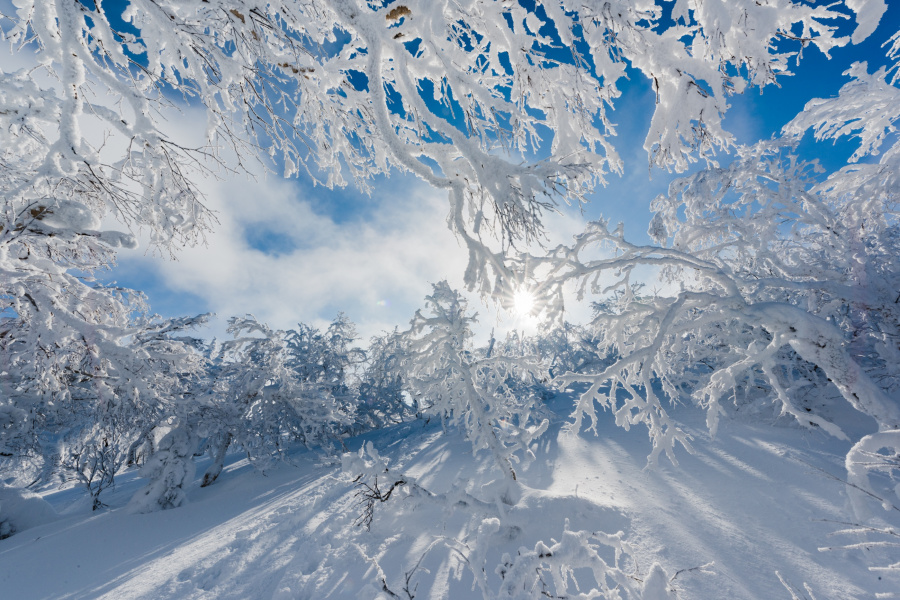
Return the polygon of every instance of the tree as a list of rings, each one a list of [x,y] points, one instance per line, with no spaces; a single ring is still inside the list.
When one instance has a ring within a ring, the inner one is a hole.
[[[589,328],[582,325],[566,322],[558,323],[553,320],[542,322],[536,334],[530,335],[523,335],[516,331],[509,332],[506,338],[495,347],[503,354],[534,357],[547,368],[550,377],[555,377],[570,371],[582,373],[593,372],[608,365],[611,358],[603,347],[598,348],[599,342]]]
[[[75,477],[91,494],[94,509],[101,507],[100,492],[114,484],[115,475],[133,456],[134,450],[164,418],[178,413],[187,380],[196,377],[202,365],[194,349],[198,341],[184,335],[184,331],[205,323],[206,316],[163,320],[137,311],[146,310],[142,296],[129,290],[94,288],[80,283],[54,299],[52,286],[38,296],[48,304],[38,302],[2,323],[0,346],[3,352],[8,385],[4,390],[4,412],[8,417],[0,434],[0,443],[5,455],[40,466],[42,479]]]
[[[416,417],[418,407],[406,389],[403,366],[410,352],[406,346],[407,341],[396,329],[392,332],[371,338],[366,354],[367,358],[359,386],[359,400],[357,418],[367,427],[377,428],[401,422]]]
[[[326,384],[339,403],[343,405],[355,406],[358,395],[358,371],[366,358],[365,352],[360,348],[353,345],[358,339],[355,325],[349,319],[342,311],[328,327],[325,333],[326,347],[327,351],[322,362],[324,371],[326,375]]]
[[[287,366],[295,371],[300,380],[311,387],[319,387],[332,397],[344,413],[349,414],[355,413],[358,402],[358,371],[366,356],[362,349],[352,345],[357,339],[355,326],[344,313],[339,313],[324,333],[313,327],[300,323],[296,330],[289,330],[284,334]]]
[[[157,446],[156,450],[141,468],[141,475],[148,480],[148,484],[134,495],[128,505],[129,510],[143,513],[180,507],[186,502],[186,486],[192,483],[195,471],[193,458],[200,440],[193,431],[182,423],[173,427],[163,435]]]
[[[533,424],[533,412],[538,399],[534,394],[515,394],[508,384],[527,372],[538,372],[538,366],[524,358],[497,356],[475,357],[470,351],[471,325],[475,317],[468,316],[466,302],[445,280],[433,285],[434,292],[426,298],[427,315],[418,310],[407,333],[409,352],[405,369],[409,386],[420,405],[423,414],[437,416],[453,425],[459,424],[472,444],[474,452],[485,448],[490,452],[495,464],[509,482],[517,480],[513,462],[533,456],[529,444],[547,429],[549,422],[545,419],[538,424]]]
[[[43,455],[51,472],[59,460],[73,468],[79,478],[103,465],[100,481],[110,483],[118,464],[119,442],[129,451],[133,426],[139,439],[156,412],[155,401],[172,402],[177,369],[170,362],[190,354],[182,343],[149,339],[173,323],[151,322],[141,293],[97,284],[93,274],[114,264],[118,248],[136,246],[134,234],[108,230],[102,223],[111,217],[128,228],[147,228],[154,243],[166,250],[195,240],[211,221],[184,169],[202,153],[186,150],[155,134],[151,114],[154,100],[142,96],[142,87],[92,51],[110,41],[91,35],[79,38],[87,8],[79,3],[22,3],[3,37],[21,49],[37,50],[39,67],[0,74],[0,190],[3,201],[0,222],[0,342],[4,381],[9,383],[0,402],[3,426],[1,444],[17,453]],[[129,117],[96,100],[109,88],[134,111]],[[47,441],[64,432],[59,442],[68,449],[49,448]],[[108,150],[118,134],[122,153]],[[40,84],[41,72],[51,77],[49,85]],[[95,495],[107,484],[89,485]],[[183,365],[188,372],[196,365],[188,358]],[[97,14],[91,23],[109,24]]]
[[[215,480],[221,470],[225,452],[231,443],[239,444],[262,469],[273,459],[284,459],[292,444],[299,443],[306,447],[323,445],[337,438],[352,419],[349,407],[338,403],[328,386],[316,381],[303,380],[292,366],[285,332],[272,329],[248,315],[240,318],[234,317],[229,320],[229,331],[235,339],[223,343],[214,361],[216,366],[212,392],[199,414],[199,426],[205,435],[217,439],[221,445],[214,448],[214,462],[204,479],[206,485]]]
[[[564,282],[576,281],[581,294],[594,293],[607,300],[592,326],[618,359],[599,374],[566,374],[559,382],[583,381],[591,385],[576,407],[574,427],[580,429],[584,416],[596,423],[594,400],[614,411],[619,425],[647,424],[653,442],[652,463],[663,450],[673,459],[677,442],[689,447],[687,437],[670,419],[660,399],[687,397],[706,409],[708,426],[714,434],[726,397],[735,400],[756,387],[801,424],[847,439],[840,425],[814,407],[797,405],[803,390],[811,388],[836,393],[877,424],[877,431],[856,441],[846,460],[857,509],[862,509],[861,490],[882,499],[892,491],[873,490],[867,476],[870,471],[895,471],[900,444],[900,406],[897,402],[900,307],[896,300],[900,287],[900,220],[897,208],[900,143],[891,135],[900,116],[897,66],[870,74],[864,65],[856,64],[846,73],[853,78],[834,99],[812,101],[785,129],[786,138],[740,148],[731,165],[709,168],[673,182],[667,195],[656,198],[650,232],[657,245],[636,245],[625,240],[621,226],[612,230],[606,221],[595,222],[569,246],[561,246],[545,257],[523,257],[515,263],[522,272],[547,274],[543,290],[557,299],[547,305],[557,307]],[[887,145],[879,160],[848,165],[824,176],[818,163],[802,161],[794,152],[795,137],[811,127],[820,138],[857,134],[862,144],[850,161],[874,155]],[[655,267],[670,292],[644,296],[634,294],[633,281],[637,267]],[[900,57],[900,36],[894,35],[890,57]]]

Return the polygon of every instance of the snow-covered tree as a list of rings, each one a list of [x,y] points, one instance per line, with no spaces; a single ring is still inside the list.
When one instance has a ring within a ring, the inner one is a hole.
[[[5,361],[3,409],[6,417],[0,436],[3,453],[40,466],[44,480],[55,474],[65,479],[73,477],[90,491],[95,508],[100,507],[99,492],[113,484],[116,473],[133,457],[133,451],[164,418],[177,410],[187,387],[185,381],[197,376],[202,365],[194,349],[196,341],[184,335],[185,330],[205,322],[205,316],[163,320],[133,312],[144,308],[141,295],[125,290],[100,290],[94,295],[94,288],[79,283],[68,297],[57,298],[38,311],[35,306],[8,317],[1,322],[4,334],[0,343]],[[65,300],[75,300],[82,291],[88,293],[83,305],[67,306]],[[67,310],[83,310],[80,322],[67,318]],[[87,310],[95,300],[93,311]]]
[[[325,383],[339,403],[349,406],[355,405],[358,389],[359,370],[366,357],[365,352],[354,344],[358,339],[355,324],[343,313],[339,313],[326,330],[325,335],[326,354],[323,358],[322,364],[326,377]]]
[[[549,320],[542,323],[537,332],[531,335],[525,335],[515,330],[508,332],[506,338],[495,346],[496,351],[509,355],[535,357],[547,370],[549,375],[553,377],[569,372],[593,372],[602,367],[608,366],[611,359],[606,349],[600,347],[599,341],[589,328],[583,325],[566,322],[558,323],[553,320]]]
[[[210,393],[205,396],[198,413],[198,426],[201,434],[218,441],[211,449],[215,460],[204,478],[204,484],[212,483],[221,470],[225,452],[230,444],[236,443],[263,469],[272,459],[283,459],[293,443],[309,447],[326,444],[336,439],[353,418],[347,407],[339,404],[328,386],[316,381],[303,381],[290,363],[293,357],[289,350],[285,332],[271,329],[251,316],[230,318],[228,331],[236,338],[223,343],[214,362],[215,379]]]
[[[0,219],[0,314],[4,352],[17,356],[4,371],[20,391],[23,385],[42,395],[64,393],[66,375],[74,368],[95,379],[93,363],[110,359],[101,353],[104,339],[120,340],[129,315],[135,310],[133,294],[94,284],[90,275],[114,264],[118,248],[136,246],[134,234],[110,230],[104,219],[115,218],[126,227],[148,229],[154,242],[164,249],[192,242],[211,220],[184,171],[199,155],[155,134],[152,116],[154,103],[127,73],[129,62],[118,45],[85,30],[88,22],[110,28],[100,9],[86,22],[88,7],[77,2],[18,3],[17,15],[7,15],[3,37],[22,52],[36,52],[34,68],[0,74],[0,195],[3,204]],[[121,60],[118,68],[93,51],[106,46]],[[110,107],[116,100],[130,105],[120,110]],[[111,103],[105,100],[107,90],[115,94]]]
[[[403,365],[408,354],[405,338],[396,330],[371,338],[366,354],[366,361],[360,381],[357,418],[364,426],[377,428],[404,421],[415,417],[418,411],[415,402],[407,393],[404,377]]]
[[[83,378],[80,395],[75,400],[79,407],[65,424],[57,444],[48,446],[59,459],[58,469],[62,478],[75,477],[91,494],[94,509],[101,507],[100,494],[104,489],[115,485],[115,477],[122,468],[135,462],[136,451],[148,443],[158,428],[164,427],[174,419],[182,419],[190,409],[190,397],[195,383],[202,378],[202,362],[196,351],[199,341],[186,335],[185,330],[204,323],[205,316],[194,318],[138,321],[131,329],[129,337],[118,352],[113,349],[105,349],[106,363],[115,368],[95,374],[103,383],[97,383]],[[99,393],[85,392],[84,387],[99,392],[100,386],[108,386],[110,396],[104,399]],[[41,433],[53,439],[54,430],[45,430]],[[44,460],[49,462],[52,458],[45,455]]]
[[[64,474],[72,477],[88,491],[92,500],[92,509],[96,510],[104,506],[99,495],[106,489],[114,486],[115,476],[125,464],[127,460],[127,450],[129,446],[127,434],[131,432],[127,424],[113,423],[107,418],[105,423],[97,423],[88,430],[75,432],[63,446],[58,467]]]
[[[197,448],[199,441],[195,433],[185,426],[175,426],[164,434],[153,454],[141,468],[141,475],[149,481],[147,485],[136,493],[129,503],[129,510],[136,512],[151,512],[179,507],[186,502],[186,486],[192,483],[195,471],[193,456]]]
[[[471,326],[476,317],[467,315],[467,302],[444,281],[433,285],[433,293],[426,297],[426,314],[418,310],[407,333],[409,352],[405,369],[410,390],[420,405],[422,414],[438,416],[447,423],[459,426],[471,442],[474,450],[488,450],[497,466],[509,481],[516,481],[516,474],[513,463],[533,455],[528,445],[546,430],[549,421],[535,422],[535,406],[539,399],[535,394],[515,394],[508,383],[526,373],[540,370],[535,363],[521,357],[492,356],[478,357],[471,352]]]
[[[306,383],[323,383],[326,379],[326,369],[323,361],[327,351],[326,340],[319,329],[303,323],[299,323],[296,328],[285,332],[285,337],[288,354],[288,366],[296,372],[299,379]]]
[[[134,80],[92,52],[107,40],[82,36],[87,8],[79,3],[18,3],[17,15],[5,15],[3,37],[21,51],[35,54],[35,68],[0,73],[0,342],[3,394],[0,398],[1,445],[6,453],[44,457],[45,474],[66,465],[88,484],[94,494],[111,482],[120,460],[152,427],[160,408],[178,395],[179,368],[189,372],[196,367],[188,347],[177,341],[152,338],[169,326],[140,315],[147,312],[141,293],[97,284],[92,275],[113,265],[119,248],[136,246],[136,236],[113,228],[146,228],[160,248],[169,249],[194,241],[211,220],[184,173],[202,152],[189,151],[155,134],[151,114],[154,101],[144,97]],[[117,101],[130,103],[132,114],[110,107]],[[116,97],[110,103],[102,99],[110,89]],[[97,12],[91,23],[106,23]]]
[[[345,411],[352,412],[357,402],[358,390],[358,370],[365,359],[365,352],[360,348],[353,345],[357,338],[355,326],[344,313],[339,313],[324,333],[313,327],[300,323],[297,329],[285,332],[286,351],[288,355],[287,365],[297,373],[301,381],[307,384],[318,386],[327,391]]]
[[[561,246],[545,257],[524,257],[517,268],[548,274],[543,291],[558,298],[564,282],[576,281],[580,293],[598,294],[606,303],[592,325],[617,359],[599,374],[565,374],[560,382],[582,381],[591,384],[574,411],[576,429],[586,416],[596,424],[595,401],[613,410],[619,425],[647,424],[654,444],[651,462],[664,450],[672,459],[676,443],[688,445],[687,436],[670,420],[661,398],[689,398],[706,409],[708,426],[714,433],[726,400],[744,401],[756,389],[801,424],[847,439],[840,425],[815,406],[798,404],[809,388],[843,397],[853,408],[872,419],[878,431],[857,440],[846,461],[851,484],[870,492],[869,470],[893,470],[891,459],[900,449],[900,405],[897,401],[900,306],[900,215],[897,210],[900,145],[893,133],[900,103],[896,66],[871,74],[859,63],[847,72],[853,78],[834,99],[812,101],[785,129],[785,138],[741,148],[730,166],[708,168],[671,184],[668,194],[655,199],[650,234],[658,245],[636,245],[602,220],[592,224],[571,246]],[[812,128],[819,137],[859,136],[862,144],[852,161],[884,150],[879,159],[849,165],[826,175],[816,162],[806,162],[795,156],[792,137]],[[659,294],[637,295],[633,286],[638,268],[656,268],[665,287]],[[900,37],[894,36],[891,57],[898,58]]]

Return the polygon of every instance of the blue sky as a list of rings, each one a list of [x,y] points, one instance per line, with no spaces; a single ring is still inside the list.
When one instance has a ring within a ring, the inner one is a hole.
[[[145,244],[139,251],[121,253],[119,265],[101,279],[145,291],[153,309],[164,317],[213,311],[221,317],[250,313],[278,328],[290,328],[300,321],[323,327],[341,310],[358,325],[363,338],[397,326],[404,328],[433,282],[443,279],[460,288],[467,254],[444,224],[448,204],[443,192],[432,190],[411,175],[377,179],[371,197],[351,187],[335,190],[314,186],[306,179],[283,180],[276,175],[260,173],[256,182],[245,178],[199,182],[211,208],[217,211],[220,224],[205,246],[181,250],[176,260],[147,253]],[[561,206],[562,214],[548,221],[551,243],[564,242],[579,231],[585,222],[602,214],[614,222],[623,221],[629,238],[645,242],[650,200],[666,190],[674,175],[658,169],[648,170],[647,156],[642,148],[655,98],[642,75],[631,71],[612,117],[619,134],[613,141],[626,166],[623,177],[612,176],[608,186],[597,191],[582,215],[577,207]],[[812,98],[833,96],[848,79],[840,74],[854,61],[867,60],[871,69],[886,63],[881,43],[900,27],[900,2],[893,2],[874,35],[860,45],[834,49],[830,61],[814,48],[807,48],[794,77],[781,77],[781,88],[751,89],[734,98],[724,124],[743,144],[773,135]],[[814,143],[808,135],[801,148],[805,156],[818,158],[829,168],[840,167],[852,151],[852,142]],[[501,328],[522,325],[509,315],[498,325],[495,311],[474,297],[469,304],[481,314],[482,335],[496,325]],[[173,128],[202,136],[194,109],[189,108],[171,123]],[[18,61],[3,54],[0,65],[5,71]],[[587,317],[586,306],[570,312],[574,319]],[[211,328],[215,334],[224,332],[222,319]]]

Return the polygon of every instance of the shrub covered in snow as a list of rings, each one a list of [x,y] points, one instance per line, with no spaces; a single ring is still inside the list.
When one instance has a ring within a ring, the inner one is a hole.
[[[39,496],[20,488],[15,488],[0,484],[0,540],[19,532],[55,520],[58,516],[52,506]]]
[[[186,488],[193,483],[195,471],[193,456],[197,449],[199,441],[195,434],[183,427],[175,427],[163,436],[157,445],[156,451],[141,468],[141,475],[149,480],[148,484],[133,497],[129,504],[129,510],[140,513],[152,512],[181,506],[186,500]]]

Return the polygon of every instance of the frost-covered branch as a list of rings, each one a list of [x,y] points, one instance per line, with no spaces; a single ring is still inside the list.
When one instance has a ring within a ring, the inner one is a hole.
[[[594,223],[569,246],[560,247],[543,257],[522,257],[514,268],[534,276],[536,290],[547,298],[547,311],[558,309],[563,285],[574,282],[579,295],[592,294],[602,299],[592,327],[617,359],[600,374],[571,373],[560,378],[560,383],[583,382],[591,384],[574,411],[576,429],[586,415],[596,425],[595,400],[614,411],[619,425],[647,424],[654,443],[651,462],[664,450],[670,457],[676,442],[686,444],[686,437],[669,420],[659,392],[674,400],[687,397],[707,409],[709,429],[714,432],[726,397],[740,403],[758,390],[767,390],[786,415],[844,438],[839,425],[797,403],[800,390],[811,385],[823,388],[833,386],[856,410],[875,419],[883,436],[891,436],[900,425],[900,408],[891,396],[898,388],[897,355],[900,339],[897,298],[900,282],[896,259],[900,242],[896,201],[897,186],[895,160],[887,153],[881,163],[844,169],[822,180],[817,165],[804,163],[791,153],[790,143],[764,142],[742,150],[731,166],[711,168],[673,183],[669,195],[656,198],[650,232],[659,245],[639,246],[625,240],[621,227],[611,231],[605,221]],[[648,296],[635,291],[636,282],[655,270],[664,290]]]
[[[722,124],[729,96],[751,86],[763,87],[790,73],[788,60],[810,43],[824,52],[847,43],[833,23],[848,16],[841,8],[859,12],[854,44],[871,33],[881,16],[878,3],[818,6],[805,2],[679,2],[669,18],[657,4],[610,3],[596,6],[563,0],[528,8],[520,4],[481,0],[464,2],[398,1],[379,7],[357,0],[272,1],[261,5],[245,0],[134,0],[127,4],[29,0],[17,3],[3,36],[20,52],[35,52],[37,69],[0,74],[0,127],[4,196],[12,205],[3,228],[8,236],[20,212],[42,205],[52,207],[67,194],[99,217],[109,213],[133,227],[148,229],[161,247],[196,242],[212,222],[192,177],[231,162],[235,170],[260,154],[288,176],[301,172],[330,187],[354,181],[364,188],[371,177],[397,170],[411,172],[451,195],[450,224],[471,250],[466,284],[490,292],[504,265],[489,248],[492,236],[508,245],[541,237],[543,213],[561,200],[580,203],[593,186],[623,167],[612,142],[617,130],[611,116],[627,66],[638,70],[658,100],[644,145],[655,165],[679,170],[734,143]],[[206,113],[206,139],[191,148],[167,133],[163,122],[185,100]],[[542,161],[521,160],[538,152],[550,152]]]

